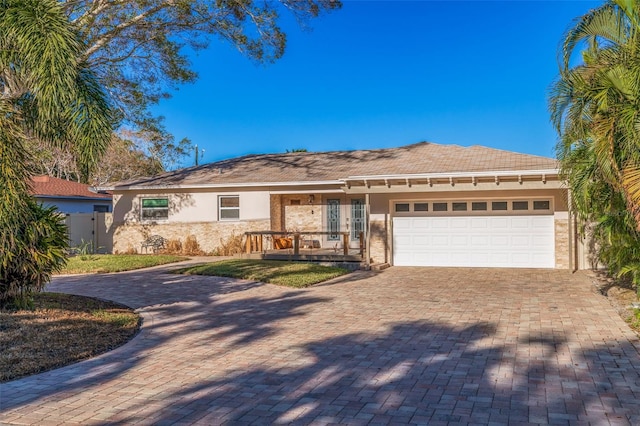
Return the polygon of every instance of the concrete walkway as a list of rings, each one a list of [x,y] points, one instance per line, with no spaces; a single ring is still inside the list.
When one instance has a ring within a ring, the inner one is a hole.
[[[585,274],[546,270],[408,268],[393,267],[380,273],[359,272],[303,291],[223,278],[170,275],[162,268],[121,274],[57,277],[49,290],[95,296],[120,302],[136,308],[145,318],[142,332],[125,346],[85,362],[0,385],[0,424],[97,424],[430,424],[640,424],[640,359],[637,339],[603,297],[599,296]]]

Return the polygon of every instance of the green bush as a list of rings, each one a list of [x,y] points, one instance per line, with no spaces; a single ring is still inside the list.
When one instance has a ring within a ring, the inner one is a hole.
[[[10,306],[18,308],[29,308],[32,304],[32,294],[41,291],[50,280],[52,274],[63,268],[66,262],[65,252],[68,247],[67,229],[62,217],[54,207],[46,208],[29,199],[27,203],[27,208],[22,215],[8,214],[0,215],[0,306]]]

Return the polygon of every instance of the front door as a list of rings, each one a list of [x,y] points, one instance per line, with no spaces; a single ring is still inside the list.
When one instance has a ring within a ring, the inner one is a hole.
[[[327,229],[326,231],[330,233],[327,237],[327,241],[334,241],[336,242],[341,241],[341,236],[339,233],[341,230],[341,204],[340,199],[327,199]]]
[[[350,241],[351,247],[358,247],[360,243],[360,232],[365,233],[365,224],[366,220],[365,209],[365,203],[364,199],[352,199],[351,202],[350,229]]]
[[[345,203],[346,199],[327,199],[326,216],[326,232],[330,233],[326,238],[327,242],[331,243],[332,246],[338,243],[338,247],[342,247],[343,237],[342,232],[349,232],[349,246],[352,248],[358,248],[360,244],[360,233],[365,231],[366,216],[365,203],[364,199],[351,199],[349,203]]]

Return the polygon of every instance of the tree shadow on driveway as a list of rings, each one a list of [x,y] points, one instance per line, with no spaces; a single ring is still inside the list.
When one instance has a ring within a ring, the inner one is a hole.
[[[132,304],[145,316],[145,326],[140,336],[116,351],[86,362],[0,386],[0,399],[8,421],[26,421],[31,412],[60,422],[77,421],[75,409],[87,414],[86,423],[118,423],[171,424],[176,422],[210,424],[330,423],[349,424],[547,424],[640,424],[640,360],[635,346],[621,334],[601,329],[610,323],[575,314],[551,316],[561,295],[554,283],[544,285],[517,272],[518,279],[504,284],[506,273],[501,271],[454,276],[448,271],[430,271],[429,286],[424,285],[423,270],[410,273],[398,270],[377,280],[299,290],[228,279],[157,274],[119,274],[56,284],[56,290],[92,295]],[[583,293],[569,286],[570,300],[578,310]],[[464,291],[444,293],[460,280]],[[566,281],[565,275],[556,275],[556,282]]]
[[[327,302],[327,298],[312,296],[302,291],[291,291],[270,286],[261,290],[265,285],[260,283],[217,277],[193,277],[177,275],[138,273],[88,275],[57,278],[47,290],[71,293],[111,300],[136,308],[143,317],[143,326],[138,336],[121,347],[97,357],[51,371],[0,384],[0,411],[12,410],[33,402],[60,401],[74,396],[78,392],[88,392],[118,380],[151,361],[160,347],[171,347],[173,340],[183,340],[182,346],[208,346],[208,354],[252,343],[276,333],[285,319],[305,315],[305,306],[313,304]],[[244,295],[253,289],[252,296]]]
[[[111,420],[127,423],[139,421],[166,424],[177,422],[211,424],[381,424],[611,424],[640,424],[640,403],[637,399],[640,384],[637,371],[632,368],[623,375],[620,361],[624,352],[635,353],[635,348],[624,345],[612,352],[622,355],[617,360],[612,358],[611,347],[594,348],[580,354],[572,353],[564,341],[549,335],[518,342],[517,348],[492,346],[493,325],[480,323],[461,330],[425,321],[395,324],[384,334],[353,333],[314,342],[300,348],[309,362],[297,368],[280,368],[274,365],[235,371],[225,376],[203,381],[165,396],[171,404],[156,406],[153,412],[145,411],[143,406],[130,408],[139,415],[118,414]],[[518,357],[515,352],[526,350],[532,354],[528,362]]]

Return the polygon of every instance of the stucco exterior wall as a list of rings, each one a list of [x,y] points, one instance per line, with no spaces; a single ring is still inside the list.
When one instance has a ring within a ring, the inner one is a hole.
[[[263,231],[268,229],[270,224],[269,219],[260,220],[225,222],[203,222],[143,224],[138,223],[128,224],[121,224],[116,226],[113,239],[114,243],[114,253],[122,253],[134,251],[140,253],[145,251],[140,249],[142,242],[151,235],[159,235],[168,240],[180,240],[183,244],[189,235],[195,236],[202,250],[207,253],[215,253],[224,242],[235,236],[242,235],[248,231]]]
[[[130,191],[114,195],[114,225],[113,248],[114,252],[141,251],[141,244],[150,235],[159,235],[168,240],[180,240],[183,244],[187,236],[194,235],[203,251],[209,253],[215,252],[223,242],[234,236],[241,235],[248,231],[263,231],[271,229],[270,214],[270,197],[268,191],[222,192],[188,191],[177,193],[169,193],[161,191],[148,191],[139,195]],[[141,200],[148,197],[169,197],[169,217],[165,220],[141,220],[140,208]],[[218,202],[220,196],[238,195],[240,206],[240,220],[219,220]]]
[[[270,199],[269,192],[265,191],[206,192],[202,191],[188,191],[177,193],[169,193],[161,191],[149,191],[137,194],[131,191],[114,195],[113,203],[114,222],[131,224],[136,223],[152,223],[147,221],[141,221],[140,206],[142,198],[169,197],[169,218],[156,223],[192,223],[218,221],[218,201],[220,196],[239,196],[240,206],[240,220],[262,220],[270,218]]]

